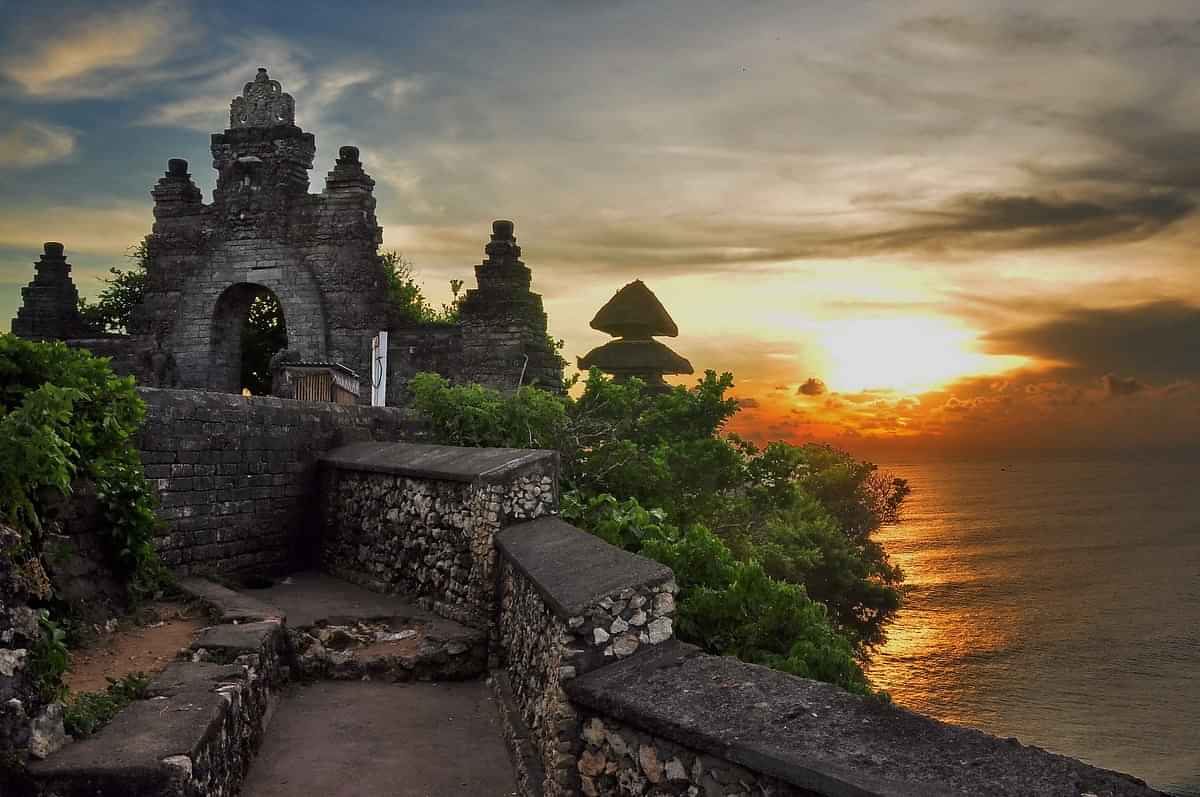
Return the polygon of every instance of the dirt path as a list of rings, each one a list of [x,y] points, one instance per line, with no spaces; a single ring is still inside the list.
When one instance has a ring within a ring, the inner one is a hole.
[[[196,610],[190,610],[182,604],[164,602],[149,605],[144,611],[152,621],[146,625],[121,628],[112,633],[102,635],[93,645],[71,652],[71,665],[64,680],[72,693],[104,691],[108,685],[108,678],[117,679],[134,672],[141,672],[152,675],[164,669],[171,660],[175,659],[180,649],[187,647],[196,631],[208,623]]]

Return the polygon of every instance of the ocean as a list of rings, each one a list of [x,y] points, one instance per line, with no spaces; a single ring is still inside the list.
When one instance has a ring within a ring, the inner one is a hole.
[[[1108,461],[891,463],[880,468],[908,479],[913,489],[901,524],[883,529],[878,538],[906,572],[909,591],[904,608],[869,670],[874,685],[890,692],[895,702],[946,721],[972,726],[1133,775],[1168,793],[1200,797],[1200,464],[1145,460]]]

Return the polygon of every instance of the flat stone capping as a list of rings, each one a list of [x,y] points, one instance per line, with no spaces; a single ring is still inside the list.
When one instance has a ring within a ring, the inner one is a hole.
[[[242,667],[175,661],[153,680],[149,689],[152,699],[133,701],[96,735],[72,744],[45,760],[31,766],[31,772],[45,792],[62,795],[129,794],[145,795],[175,793],[172,789],[180,773],[171,764],[171,757],[186,756],[193,761],[199,758],[202,750],[219,731],[230,703],[219,691],[224,685],[244,683],[245,675]]]
[[[203,602],[217,613],[221,623],[241,623],[271,620],[283,621],[287,618],[279,608],[238,592],[205,578],[197,577],[187,577],[178,580],[177,585],[184,593]]]
[[[672,641],[567,682],[566,691],[584,715],[606,716],[694,750],[716,756],[828,797],[945,797],[968,794],[1002,797],[1101,795],[1108,797],[1165,797],[1137,779],[974,730],[946,724],[889,704],[854,696],[836,687],[723,657],[701,654],[695,647]]]
[[[667,566],[620,549],[555,517],[548,516],[509,527],[496,536],[496,546],[517,570],[530,580],[558,615],[566,619],[584,614],[587,608],[606,596],[628,588],[661,584],[673,580],[673,573]]]
[[[516,469],[538,462],[544,462],[557,470],[558,453],[552,450],[460,447],[408,443],[360,442],[333,449],[322,456],[321,463],[344,469],[395,474],[419,478],[466,482],[499,480]]]

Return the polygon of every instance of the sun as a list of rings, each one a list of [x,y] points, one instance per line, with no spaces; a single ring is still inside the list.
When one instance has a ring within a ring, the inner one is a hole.
[[[854,392],[871,389],[883,389],[912,394],[925,392],[967,376],[1000,372],[1023,365],[1027,359],[1020,357],[986,355],[977,350],[978,333],[949,319],[926,317],[896,319],[844,320],[824,322],[818,336],[826,357],[823,379],[830,389],[841,392]]]

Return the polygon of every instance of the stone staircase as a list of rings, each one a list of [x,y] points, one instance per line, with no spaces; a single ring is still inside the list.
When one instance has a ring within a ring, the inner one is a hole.
[[[185,592],[206,604],[217,623],[201,631],[180,658],[152,680],[147,699],[133,702],[96,735],[72,744],[29,769],[38,794],[47,797],[95,797],[99,795],[186,797],[237,795],[282,696],[297,685],[325,679],[390,683],[456,681],[483,678],[487,664],[486,633],[437,616],[398,596],[382,595],[319,573],[299,573],[262,590],[234,589],[201,578],[185,578],[180,585]]]

